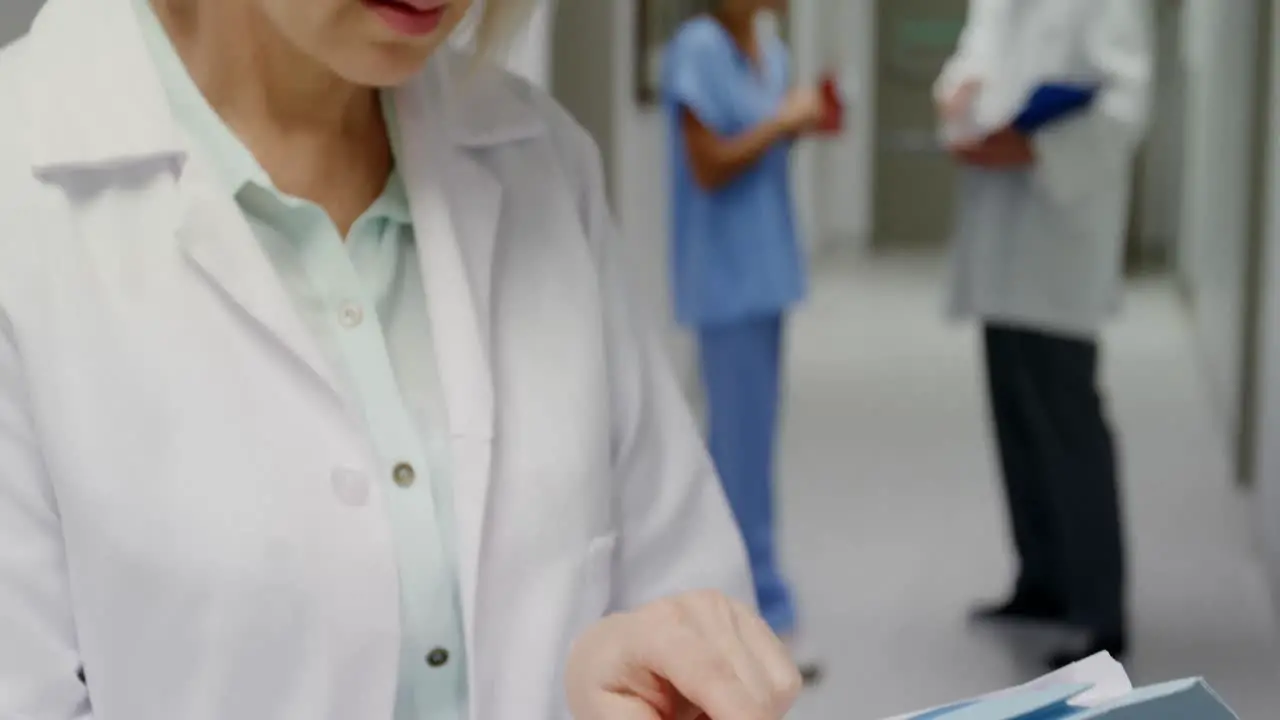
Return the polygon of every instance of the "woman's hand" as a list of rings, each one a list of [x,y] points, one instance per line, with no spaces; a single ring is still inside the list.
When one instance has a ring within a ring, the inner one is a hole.
[[[569,660],[566,679],[571,714],[578,720],[783,720],[802,688],[801,677],[786,648],[754,611],[716,592],[699,592],[657,602],[632,613],[610,616],[589,629],[576,643]]]
[[[1035,153],[1030,138],[1012,128],[1005,128],[972,145],[956,148],[955,153],[960,162],[970,165],[994,169],[1017,169],[1032,165],[1035,161]]]
[[[790,91],[784,101],[778,116],[778,120],[786,129],[795,134],[801,134],[814,130],[824,117],[826,110],[822,96],[818,89],[810,87],[799,87]]]
[[[969,112],[981,88],[981,84],[978,80],[970,79],[963,82],[946,97],[939,99],[937,103],[937,111],[940,118],[943,122],[948,123],[961,121]]]

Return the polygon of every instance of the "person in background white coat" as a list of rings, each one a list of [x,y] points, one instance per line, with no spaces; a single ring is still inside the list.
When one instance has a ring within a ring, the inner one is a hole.
[[[1049,664],[1059,666],[1104,649],[1119,657],[1127,651],[1123,539],[1115,444],[1097,375],[1099,332],[1120,301],[1133,160],[1147,123],[1152,67],[1152,8],[1147,0],[973,0],[958,51],[947,65],[935,89],[944,128],[960,166],[957,227],[953,241],[953,309],[958,315],[977,317],[983,323],[992,412],[1019,563],[1019,576],[1009,601],[978,611],[981,618],[1062,622],[1083,631],[1083,644],[1053,655]]]
[[[631,320],[596,149],[585,133],[542,93],[503,71],[440,47],[472,3],[464,0],[49,0],[28,36],[0,52],[0,717],[48,720],[521,720],[615,720],[705,716],[718,720],[781,720],[801,683],[785,648],[754,611],[744,549],[710,463],[656,343]],[[488,0],[479,43],[488,46],[521,16],[521,0]]]

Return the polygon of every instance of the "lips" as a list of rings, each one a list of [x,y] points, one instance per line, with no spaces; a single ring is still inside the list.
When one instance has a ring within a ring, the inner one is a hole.
[[[392,30],[398,34],[414,37],[429,35],[437,29],[441,23],[449,4],[440,0],[363,0],[364,5],[376,15]]]
[[[421,14],[428,13],[442,9],[445,6],[437,0],[364,0],[366,5],[373,6],[380,6],[385,7],[403,12]]]
[[[437,0],[389,0],[395,4],[402,5],[420,12],[428,12],[438,10],[443,10],[448,4]]]

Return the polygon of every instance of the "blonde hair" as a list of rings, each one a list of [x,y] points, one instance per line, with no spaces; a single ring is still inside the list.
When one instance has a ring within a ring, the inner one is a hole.
[[[475,37],[475,45],[479,55],[491,57],[506,50],[513,37],[526,23],[534,6],[535,0],[477,0],[482,6]]]

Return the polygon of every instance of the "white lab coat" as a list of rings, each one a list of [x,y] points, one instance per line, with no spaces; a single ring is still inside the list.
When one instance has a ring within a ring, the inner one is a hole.
[[[28,37],[0,55],[0,718],[128,720],[387,720],[392,714],[400,635],[395,555],[385,507],[391,479],[377,476],[370,442],[236,206],[180,138],[140,37],[129,0],[50,0]],[[461,586],[473,720],[538,720],[565,717],[560,678],[570,640],[601,616],[683,590],[715,587],[749,601],[746,555],[692,421],[656,344],[630,322],[615,260],[617,248],[596,151],[588,136],[540,92],[499,71],[479,70],[457,85],[470,64],[445,54],[395,95],[405,137],[402,167],[411,198],[451,430]],[[83,664],[88,690],[75,677]]]
[[[1042,82],[1100,82],[1101,91],[1091,110],[1041,131],[1033,139],[1038,160],[1031,170],[997,171],[968,167],[960,171],[956,225],[952,242],[953,264],[951,307],[953,314],[1073,336],[1093,336],[1119,305],[1134,156],[1147,124],[1153,66],[1153,9],[1148,0],[971,0],[967,24],[956,55],[948,62],[937,84],[937,94],[945,96],[968,78],[983,83],[974,112],[974,123],[989,130],[1010,123],[1032,90]]]

